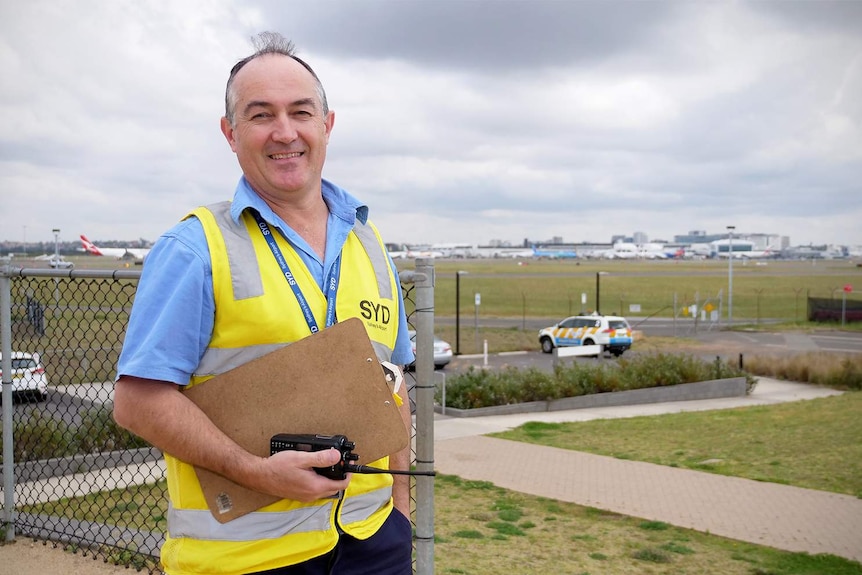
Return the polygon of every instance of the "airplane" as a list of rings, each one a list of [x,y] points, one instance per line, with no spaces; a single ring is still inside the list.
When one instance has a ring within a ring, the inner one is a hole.
[[[645,259],[667,259],[668,257],[674,257],[673,254],[669,256],[665,250],[665,246],[663,244],[653,243],[645,243],[637,246],[638,257]]]
[[[684,257],[688,258],[703,259],[713,257],[713,253],[712,246],[707,243],[694,243],[685,249],[685,253]]]
[[[603,252],[602,257],[610,259],[665,259],[679,257],[682,255],[679,251],[667,252],[664,244],[653,243],[637,244],[629,242],[616,242],[612,248]]]
[[[735,240],[732,245],[732,255],[734,259],[753,259],[770,258],[777,255],[773,250],[773,246],[768,246],[762,250],[754,249],[754,243],[744,240]],[[713,251],[713,257],[726,260],[729,256],[730,242],[727,240],[717,240],[711,243]]]
[[[546,258],[549,259],[568,259],[577,258],[578,256],[576,252],[572,250],[552,249],[541,249],[534,247],[532,249],[532,257],[540,259]]]
[[[639,255],[639,251],[636,244],[627,242],[616,242],[611,249],[604,252],[603,257],[610,259],[636,259]]]
[[[446,256],[442,251],[438,250],[430,249],[426,246],[419,246],[415,247],[408,247],[406,254],[407,258],[442,258]]]
[[[143,261],[151,250],[148,248],[113,248],[99,247],[89,240],[83,235],[80,236],[84,252],[94,255],[106,257],[113,257],[117,259],[133,259],[137,261]]]

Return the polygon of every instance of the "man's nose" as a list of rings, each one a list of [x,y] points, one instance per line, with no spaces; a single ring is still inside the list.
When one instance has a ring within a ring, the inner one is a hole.
[[[272,135],[273,141],[290,142],[296,139],[297,133],[293,122],[287,114],[279,114],[274,123]]]

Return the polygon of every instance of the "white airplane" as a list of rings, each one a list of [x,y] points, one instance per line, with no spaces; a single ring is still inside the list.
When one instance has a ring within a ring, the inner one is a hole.
[[[106,257],[113,257],[117,259],[133,259],[137,261],[143,261],[146,256],[150,252],[150,248],[115,248],[99,247],[89,240],[84,235],[80,235],[80,239],[82,243],[84,251],[90,254]]]
[[[744,240],[732,240],[732,254],[734,259],[753,259],[770,258],[777,255],[773,250],[772,246],[768,246],[762,250],[754,249],[754,243]],[[711,242],[713,256],[723,260],[729,258],[731,248],[729,240],[724,239]]]
[[[406,254],[407,258],[442,258],[446,256],[442,251],[429,248],[426,246],[418,246],[416,247],[408,247]]]
[[[606,251],[603,256],[609,259],[634,259],[638,257],[639,251],[636,244],[627,242],[616,242],[611,249]]]
[[[663,244],[653,243],[638,244],[638,257],[645,259],[667,259],[668,255]]]
[[[664,259],[677,256],[677,252],[673,252],[669,255],[663,244],[653,243],[637,244],[629,242],[616,242],[611,249],[604,252],[603,257],[610,259]]]
[[[577,258],[578,254],[574,250],[552,249],[554,248],[546,249],[542,249],[534,247],[532,249],[532,256],[539,259],[568,259]]]

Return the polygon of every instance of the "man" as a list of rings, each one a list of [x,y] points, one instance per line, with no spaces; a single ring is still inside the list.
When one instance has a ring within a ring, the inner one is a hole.
[[[400,574],[412,572],[408,480],[390,475],[355,475],[336,481],[319,475],[311,468],[335,465],[341,458],[336,450],[313,452],[284,451],[266,459],[252,455],[228,438],[181,391],[187,386],[204,384],[208,378],[349,317],[361,317],[360,303],[389,306],[391,321],[363,321],[379,358],[401,366],[413,361],[397,273],[375,229],[367,221],[368,208],[321,176],[334,119],[321,83],[310,67],[294,55],[293,45],[277,34],[263,33],[256,39],[257,52],[233,66],[226,88],[226,114],[220,126],[243,172],[232,201],[199,208],[161,237],[149,254],[138,289],[118,367],[114,408],[115,421],[165,452],[170,503],[167,538],[160,557],[167,574]],[[206,506],[193,466],[209,469],[253,490],[283,498],[278,502],[223,524],[216,522]],[[371,465],[407,470],[409,465],[409,448]],[[401,389],[401,411],[406,433],[411,421],[405,390]]]

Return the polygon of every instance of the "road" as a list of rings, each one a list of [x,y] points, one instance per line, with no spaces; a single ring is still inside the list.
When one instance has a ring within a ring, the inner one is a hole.
[[[30,420],[33,413],[37,411],[43,414],[62,421],[71,427],[80,425],[84,416],[94,408],[101,408],[102,404],[112,401],[113,391],[113,382],[99,382],[73,385],[50,386],[48,398],[45,402],[15,402],[16,417],[12,420],[25,421]]]
[[[735,359],[740,354],[789,354],[811,352],[852,353],[862,353],[862,332],[826,330],[809,333],[727,330],[701,325],[696,328],[692,320],[675,320],[664,318],[627,318],[635,330],[642,332],[646,337],[680,337],[686,351],[710,359],[717,355]],[[487,359],[481,356],[472,355],[456,356],[443,372],[449,374],[459,373],[471,367],[551,367],[553,360],[552,356],[536,351],[528,352],[489,354]],[[480,327],[533,329],[538,330],[549,325],[548,318],[481,318]],[[454,318],[435,318],[439,324],[454,325]],[[697,342],[696,346],[684,345],[691,340]],[[631,353],[637,353],[637,343]],[[464,329],[473,329],[472,323]]]

